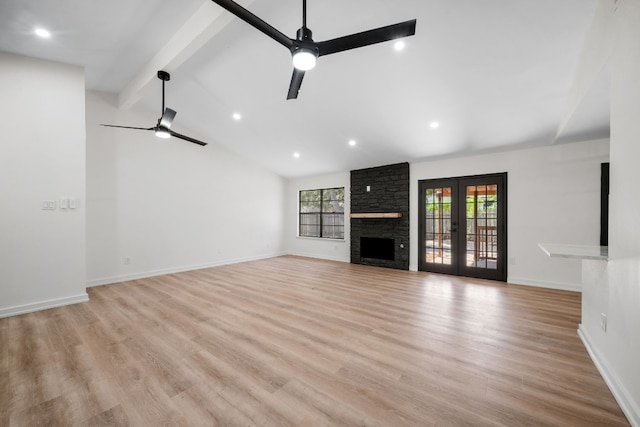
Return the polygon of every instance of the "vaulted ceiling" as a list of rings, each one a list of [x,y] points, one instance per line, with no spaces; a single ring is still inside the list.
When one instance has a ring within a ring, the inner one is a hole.
[[[138,103],[159,113],[161,83],[154,75],[161,68],[173,75],[167,86],[167,105],[178,111],[175,129],[207,141],[218,143],[287,178],[335,172],[407,161],[419,161],[608,136],[609,112],[607,79],[600,78],[577,111],[567,111],[567,99],[598,0],[308,0],[307,24],[317,41],[324,40],[416,18],[416,35],[406,39],[405,50],[395,51],[393,41],[320,58],[317,67],[306,74],[298,100],[285,100],[293,66],[288,50],[207,0],[112,0],[107,2],[4,0],[0,3],[0,50],[85,66],[87,89],[119,93],[118,108],[127,108]],[[244,0],[238,2],[292,39],[301,24],[302,0]],[[50,29],[52,37],[46,41],[33,36],[33,29],[40,26]]]

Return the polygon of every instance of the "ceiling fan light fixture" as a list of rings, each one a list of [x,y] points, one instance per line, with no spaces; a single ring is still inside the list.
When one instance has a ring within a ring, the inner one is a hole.
[[[164,139],[168,139],[172,136],[171,135],[167,129],[163,127],[157,127],[155,130],[155,135],[160,138]]]
[[[293,62],[293,66],[297,69],[303,71],[307,71],[312,69],[315,67],[318,54],[311,49],[307,48],[299,48],[293,52],[292,58]]]

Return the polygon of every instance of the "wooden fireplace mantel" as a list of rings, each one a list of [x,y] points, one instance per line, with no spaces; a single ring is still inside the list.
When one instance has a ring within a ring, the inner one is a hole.
[[[401,218],[403,213],[399,212],[386,212],[384,213],[352,213],[350,214],[350,218]]]

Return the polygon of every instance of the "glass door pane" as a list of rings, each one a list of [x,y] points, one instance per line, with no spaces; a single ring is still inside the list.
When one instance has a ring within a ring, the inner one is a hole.
[[[490,269],[497,269],[497,254],[498,250],[497,243],[498,232],[497,225],[497,212],[498,202],[497,185],[480,185],[476,186],[468,185],[466,189],[465,195],[466,207],[465,212],[467,228],[466,232],[465,257],[467,267]]]
[[[451,265],[451,224],[452,220],[451,215],[451,187],[440,187],[438,188],[430,188],[425,190],[425,220],[426,262],[433,263]]]

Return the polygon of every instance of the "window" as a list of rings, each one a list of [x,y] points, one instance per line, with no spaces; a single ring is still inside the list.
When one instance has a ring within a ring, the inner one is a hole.
[[[299,194],[299,236],[306,237],[315,237],[335,239],[344,239],[344,187],[336,188],[310,190],[302,190]]]

